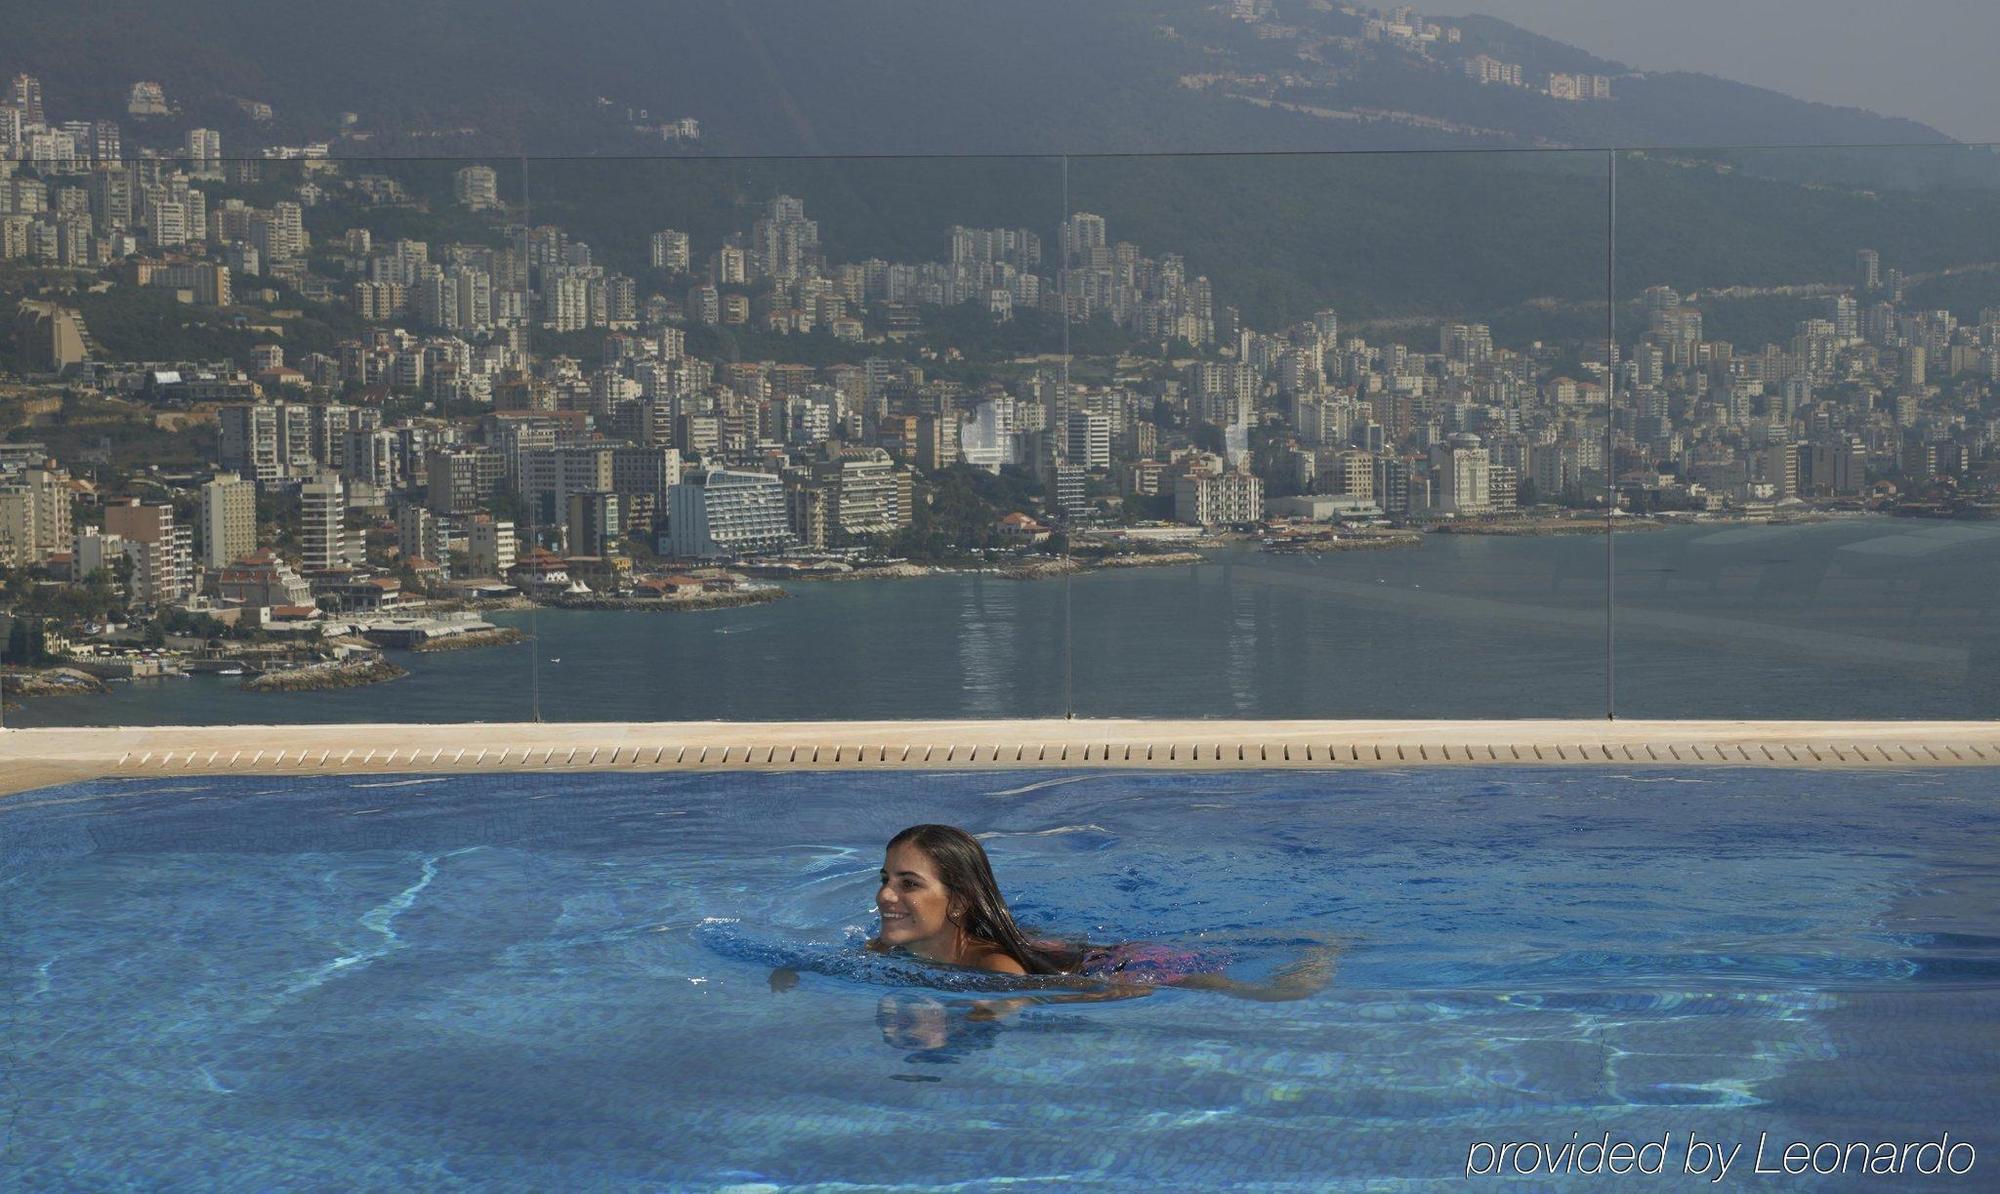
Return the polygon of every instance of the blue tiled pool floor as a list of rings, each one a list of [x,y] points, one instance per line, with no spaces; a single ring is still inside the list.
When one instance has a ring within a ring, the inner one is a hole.
[[[998,773],[251,779],[81,784],[0,802],[1,1186],[8,1188],[717,1188],[743,1186],[1181,1188],[1230,1182],[1307,1189],[1345,1178],[1414,1188],[1459,1181],[1478,1141],[1671,1140],[1677,1165],[1688,1134],[1733,1142],[1959,1138],[1999,1151],[2000,1083],[1990,1062],[2000,1007],[2000,772],[1451,770],[1346,774]],[[1266,1004],[1171,988],[1140,1000],[1033,1008],[999,1025],[968,1020],[974,993],[862,952],[883,842],[917,821],[953,822],[981,834],[1019,919],[1057,933],[1184,944],[1229,957],[1231,974],[1255,982],[1325,942],[1340,951],[1332,983],[1304,1001]],[[772,991],[774,964],[801,971],[795,989]]]

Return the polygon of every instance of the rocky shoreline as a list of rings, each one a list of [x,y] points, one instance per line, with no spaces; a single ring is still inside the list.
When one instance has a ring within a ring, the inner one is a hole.
[[[529,636],[522,630],[510,627],[500,627],[495,629],[475,631],[427,640],[408,648],[412,653],[431,653],[511,644],[528,640]]]
[[[1605,520],[1601,519],[1556,520],[1521,523],[1446,523],[1431,528],[1431,533],[1509,537],[1561,535],[1603,534],[1606,528]],[[1647,518],[1622,518],[1611,522],[1614,531],[1655,531],[1671,524]]]
[[[359,686],[389,681],[408,674],[406,670],[384,659],[372,658],[360,661],[344,660],[308,665],[300,668],[254,676],[245,680],[241,687],[246,691],[267,692],[297,692],[326,690]]]
[[[1394,532],[1383,534],[1356,535],[1347,537],[1319,539],[1304,539],[1288,542],[1275,542],[1266,545],[1265,550],[1273,554],[1319,554],[1352,551],[1417,547],[1422,545],[1422,535],[1412,532]]]
[[[1073,557],[1051,557],[1045,560],[1029,560],[1010,565],[1004,565],[992,570],[992,574],[1005,578],[1029,580],[1073,574],[1084,570],[1087,565]]]
[[[887,579],[914,579],[942,575],[985,575],[1008,579],[1029,580],[1051,578],[1093,570],[1161,566],[1178,566],[1203,562],[1206,557],[1195,551],[1111,555],[1096,557],[1086,555],[1045,557],[1000,564],[925,564],[906,561],[877,567],[865,567],[843,572],[805,573],[788,579],[841,582]]]
[[[914,579],[936,574],[937,566],[912,563],[908,561],[874,567],[867,567],[844,571],[804,572],[783,578],[790,580],[822,582],[842,582],[877,579]]]
[[[102,680],[78,669],[65,667],[55,667],[40,670],[10,671],[0,675],[0,691],[10,696],[28,697],[103,694],[110,690]]]
[[[621,597],[596,594],[554,597],[546,601],[550,607],[569,610],[628,611],[667,612],[708,610],[761,604],[781,599],[786,594],[780,589],[773,588],[744,592],[701,594],[685,597]]]
[[[1178,566],[1202,563],[1206,558],[1198,551],[1171,551],[1167,552],[1113,555],[1090,561],[1090,567],[1100,569],[1117,569]]]
[[[499,612],[523,610],[535,607],[536,601],[524,595],[514,595],[505,597],[471,599],[463,598],[435,598],[411,605],[411,609],[433,614],[455,612]]]

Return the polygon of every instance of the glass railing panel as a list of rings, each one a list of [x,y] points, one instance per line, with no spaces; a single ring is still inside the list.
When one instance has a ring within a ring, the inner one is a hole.
[[[24,699],[9,725],[511,720],[532,716],[531,656],[507,612],[502,476],[482,437],[497,397],[532,366],[526,349],[535,304],[519,247],[523,191],[518,161],[293,157],[225,158],[195,140],[174,156],[15,164],[0,277],[18,333],[8,344],[24,417],[7,432],[4,491],[29,535],[9,537],[9,661],[42,674],[29,688],[103,691]]]
[[[1052,560],[1011,515],[1036,512],[1027,415],[1050,405],[1060,377],[1060,331],[1048,248],[1061,215],[1058,159],[532,160],[529,165],[531,259],[545,316],[534,325],[534,357],[551,384],[589,387],[590,428],[571,455],[603,455],[625,534],[593,541],[590,514],[608,499],[574,476],[533,482],[519,515],[544,556],[568,562],[567,585],[547,585],[533,614],[539,715],[550,720],[827,719],[1060,716],[1064,617],[1059,586],[1018,579]],[[555,301],[570,274],[600,266],[630,278],[636,302],[604,327],[578,327]],[[668,464],[639,480],[620,463],[664,454]]]
[[[1617,167],[1617,325],[1622,357],[1616,452],[1622,523],[1639,532],[1615,538],[1615,708],[1622,717],[1987,718],[2000,711],[1985,665],[1996,648],[1991,612],[2000,577],[1990,406],[2000,353],[2000,163],[1989,147],[1949,145],[1899,148],[1621,153]]]
[[[1063,245],[1071,319],[1070,435],[1060,451],[1103,451],[1083,462],[1086,503],[1069,529],[1070,550],[1087,568],[1071,580],[1074,694],[1078,714],[1163,717],[1595,716],[1603,712],[1607,575],[1602,525],[1608,157],[1582,153],[1072,158]]]

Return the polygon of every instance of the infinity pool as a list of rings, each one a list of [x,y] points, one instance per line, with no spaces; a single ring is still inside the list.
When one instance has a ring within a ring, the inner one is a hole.
[[[0,800],[0,1189],[768,1188],[773,1186],[1158,1189],[1233,1183],[1312,1190],[1342,1179],[1407,1189],[1462,1182],[1482,1143],[1664,1140],[1669,1184],[1683,1184],[1689,1139],[1745,1145],[1729,1181],[1799,1182],[1749,1172],[1761,1133],[1768,1164],[1786,1143],[1968,1141],[1979,1150],[1969,1189],[2000,1174],[2000,773],[1454,769],[1403,773],[1031,773],[535,776],[90,783]],[[1186,945],[1255,983],[1330,940],[1341,950],[1331,983],[1302,1001],[1263,1003],[1168,987],[1145,999],[1031,1008],[999,1024],[967,1018],[980,994],[864,953],[883,842],[918,821],[954,822],[980,834],[1020,921],[1063,934]],[[776,966],[800,972],[792,990],[773,990]],[[1603,1182],[1569,1172],[1541,1185]]]

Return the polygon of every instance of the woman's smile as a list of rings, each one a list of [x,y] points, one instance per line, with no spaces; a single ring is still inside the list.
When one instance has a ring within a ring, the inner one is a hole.
[[[956,926],[951,923],[952,899],[938,875],[933,861],[921,850],[906,843],[887,851],[876,896],[882,939],[927,956],[948,958],[955,953]]]

